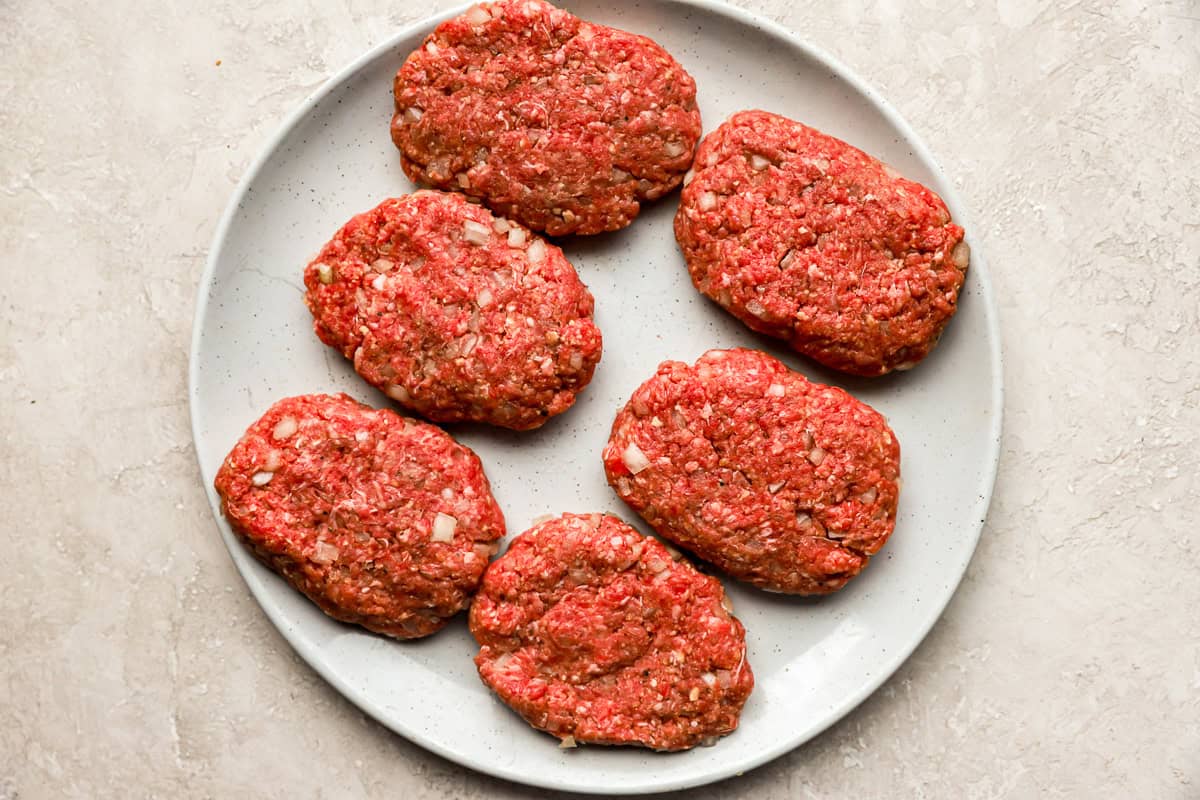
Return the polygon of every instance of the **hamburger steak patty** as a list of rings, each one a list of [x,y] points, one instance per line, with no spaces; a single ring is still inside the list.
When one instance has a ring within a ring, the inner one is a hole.
[[[659,534],[737,578],[771,591],[799,594],[825,594],[839,589],[862,570],[894,530],[899,489],[899,444],[881,414],[839,389],[813,383],[758,350],[710,350],[692,366],[668,360],[640,387],[616,417],[603,459],[609,483]]]
[[[344,395],[307,395],[280,400],[247,430],[220,467],[214,483],[230,526],[263,563],[312,600],[330,617],[397,638],[415,638],[433,633],[467,605],[506,527],[477,456],[436,426],[402,417],[389,409],[374,410]]]
[[[732,732],[753,685],[742,625],[732,616],[720,582],[702,574],[658,542],[609,515],[567,515],[539,524],[515,539],[506,553],[489,568],[469,614],[470,629],[482,647],[475,661],[484,682],[534,727],[555,735],[568,747],[578,743],[641,745],[659,750],[683,750]]]
[[[414,181],[479,197],[494,210],[550,235],[591,234],[624,228],[637,216],[642,202],[656,199],[677,187],[691,162],[701,130],[693,80],[664,49],[648,38],[582,20],[541,0],[503,0],[478,6],[438,26],[422,47],[411,54],[395,77],[391,136],[402,155],[402,168]]]
[[[703,140],[675,219],[675,232],[695,286],[755,331],[786,340],[795,350],[836,370],[873,376],[911,367],[928,355],[954,312],[970,252],[941,198],[925,187],[902,177],[884,163],[842,141],[784,117],[762,111],[737,113]]]
[[[390,200],[348,221],[305,270],[306,299],[319,338],[351,359],[358,374],[403,406],[437,422],[478,421],[519,430],[533,429],[568,409],[591,378],[601,355],[601,334],[593,322],[593,298],[559,248],[456,194],[423,191]]]

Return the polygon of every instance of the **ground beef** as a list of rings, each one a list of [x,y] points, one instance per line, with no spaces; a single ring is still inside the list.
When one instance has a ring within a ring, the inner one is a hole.
[[[479,197],[494,210],[552,235],[590,234],[624,228],[637,216],[641,204],[675,189],[690,165],[701,130],[693,80],[665,50],[648,38],[584,21],[541,0],[505,0],[473,7],[462,16],[443,22],[407,60],[394,79],[395,114],[390,129],[405,171],[415,181]]]
[[[877,375],[914,366],[931,351],[954,312],[970,252],[942,200],[928,188],[903,178],[884,163],[841,141],[787,118],[761,111],[737,113],[703,140],[675,220],[675,232],[695,286],[754,330],[786,340],[797,351],[835,369],[859,375]]]
[[[863,569],[894,529],[899,489],[899,443],[881,415],[840,389],[813,383],[766,354],[751,350],[710,350],[692,366],[672,361],[664,362],[653,377],[639,387],[616,418],[603,457],[606,473],[614,490],[662,536],[736,577],[770,591],[819,595],[837,590]]]
[[[435,426],[402,417],[389,409],[375,410],[344,395],[308,395],[281,400],[247,430],[223,463],[214,481],[224,513],[234,531],[264,563],[334,618],[400,639],[424,636],[439,630],[451,616],[466,607],[506,527],[477,456]]]
[[[506,553],[489,568],[470,614],[470,628],[482,647],[476,661],[482,680],[533,726],[559,737],[565,746],[584,743],[644,745],[658,750],[682,750],[734,731],[741,710],[753,686],[742,626],[731,614],[721,583],[700,573],[661,544],[610,515],[567,515],[539,524],[516,539]]]
[[[349,221],[305,269],[306,303],[314,316],[317,336],[352,360],[358,374],[403,406],[437,422],[478,421],[520,430],[535,428],[568,409],[591,378],[601,355],[601,335],[593,320],[593,298],[559,248],[456,194],[425,191],[389,200]]]

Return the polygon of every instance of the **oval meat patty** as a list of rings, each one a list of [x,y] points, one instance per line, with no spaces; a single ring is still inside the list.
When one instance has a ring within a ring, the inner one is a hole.
[[[941,198],[925,187],[902,177],[885,164],[842,141],[784,117],[761,111],[739,112],[703,140],[675,219],[675,232],[695,286],[755,331],[784,339],[798,352],[837,370],[869,376],[910,368],[929,354],[954,312],[970,252]]]
[[[534,727],[555,735],[568,747],[578,743],[641,745],[659,750],[682,750],[732,732],[753,685],[742,625],[731,614],[721,583],[673,557],[666,547],[610,515],[566,515],[535,526],[514,540],[506,553],[489,568],[470,612],[470,629],[482,647],[475,661],[484,682]]]
[[[535,428],[568,409],[591,378],[601,355],[601,335],[593,320],[593,298],[559,248],[456,194],[425,191],[389,200],[349,221],[305,269],[306,303],[314,317],[317,336],[352,360],[358,374],[403,406],[437,422],[478,421],[519,430]]]
[[[624,228],[637,216],[641,203],[660,197],[678,185],[691,162],[701,130],[693,80],[664,49],[648,38],[584,21],[541,0],[503,0],[478,6],[438,26],[422,47],[410,55],[395,77],[391,135],[402,156],[402,168],[414,181],[479,197],[494,210],[550,235],[590,234]]]
[[[672,361],[664,362],[617,415],[603,457],[607,477],[617,494],[663,536],[735,577],[771,591],[800,594],[822,594],[837,590],[862,570],[893,532],[899,489],[899,443],[881,415],[840,389],[813,383],[762,352],[740,349],[709,351],[692,366]]]
[[[388,409],[375,410],[344,395],[309,395],[280,400],[249,428],[224,461],[214,481],[224,513],[234,531],[266,566],[276,572],[333,618],[397,638],[414,638],[434,633],[469,602],[506,526],[477,456],[434,425],[405,418]]]

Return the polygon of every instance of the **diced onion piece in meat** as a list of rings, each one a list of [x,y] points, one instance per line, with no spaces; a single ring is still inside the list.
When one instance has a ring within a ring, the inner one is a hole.
[[[535,264],[540,263],[544,260],[546,253],[546,246],[543,240],[539,239],[535,239],[530,245],[527,251],[527,256],[530,262]]]
[[[385,285],[385,276],[381,275],[377,275],[371,282],[372,288],[378,291],[382,291]]]
[[[767,314],[765,307],[757,300],[752,299],[746,303],[746,308],[749,313],[758,318],[765,318]]]
[[[770,494],[776,494],[779,490],[783,488],[787,481],[779,481],[769,484],[767,488]]]
[[[583,357],[581,353],[575,352],[570,356],[569,362],[572,369],[577,370],[582,369],[583,363]]]
[[[560,741],[559,748],[562,749],[572,749],[577,747],[577,743],[573,735],[564,736]]]
[[[623,452],[622,459],[625,465],[635,476],[651,465],[649,460],[635,442],[630,442]]]
[[[786,388],[781,384],[769,384],[766,394],[769,396],[778,397],[782,397],[786,395]]]
[[[809,452],[807,456],[808,460],[815,466],[820,466],[826,458],[826,451],[819,447],[814,447]]]
[[[279,420],[279,422],[273,427],[272,435],[275,440],[283,440],[289,438],[298,431],[298,422],[294,417],[286,416]]]
[[[487,10],[480,6],[476,5],[471,7],[464,15],[465,20],[472,26],[480,26],[486,24],[491,20],[491,16]]]
[[[392,384],[385,389],[385,394],[392,399],[405,404],[411,400],[411,396],[406,388],[397,384]]]
[[[507,235],[507,243],[512,248],[519,248],[524,246],[526,242],[526,234],[525,229],[513,227],[508,230]]]
[[[750,159],[750,164],[753,169],[762,171],[767,168],[771,162],[766,158],[758,154],[751,154]]]
[[[682,142],[672,141],[667,141],[664,146],[664,152],[668,157],[673,158],[683,154],[686,149]]]
[[[337,547],[319,539],[314,550],[313,561],[320,564],[329,564],[335,562],[339,555],[339,551]]]
[[[703,192],[698,199],[698,206],[701,211],[709,211],[714,209],[717,204],[717,196],[712,192]]]
[[[374,261],[371,265],[372,269],[377,272],[386,272],[391,270],[395,263],[389,259],[381,258]]]
[[[721,736],[715,735],[705,737],[705,738],[701,740],[700,745],[703,747],[710,747],[715,746],[718,742]]]
[[[717,679],[715,674],[710,672],[706,672],[701,675],[702,680],[705,684],[710,687],[715,686]]]
[[[614,167],[612,171],[612,177],[614,181],[619,182],[627,181],[631,176],[627,171]]]
[[[318,263],[315,267],[320,283],[327,285],[333,282],[334,276],[333,267],[323,263]]]
[[[963,270],[967,268],[970,258],[970,246],[964,241],[960,241],[954,248],[951,253],[951,261],[958,269]]]
[[[484,244],[489,240],[491,233],[489,226],[480,223],[469,219],[464,222],[464,239],[473,244],[480,245]]]
[[[268,484],[274,478],[274,473],[269,471],[259,471],[254,474],[251,479],[252,484],[257,487],[262,487]]]
[[[694,178],[694,169],[689,169],[685,174],[682,181],[682,186],[687,187],[691,183]]]
[[[403,117],[404,122],[411,124],[414,124],[420,121],[423,116],[423,110],[418,107],[410,107],[404,110]],[[430,47],[433,47],[436,51],[436,45],[430,42]]]
[[[457,519],[452,516],[439,512],[435,516],[430,540],[436,542],[452,542],[457,524]]]
[[[498,217],[493,220],[492,227],[495,232],[502,234],[508,232],[510,228],[510,225],[507,219],[503,217]]]
[[[491,545],[478,543],[473,546],[473,551],[476,556],[484,561],[488,561],[495,551]]]
[[[482,309],[490,306],[494,300],[494,296],[490,289],[485,287],[477,294],[476,301],[477,306]]]
[[[866,504],[871,504],[876,501],[878,493],[876,487],[873,486],[860,496],[860,501]]]

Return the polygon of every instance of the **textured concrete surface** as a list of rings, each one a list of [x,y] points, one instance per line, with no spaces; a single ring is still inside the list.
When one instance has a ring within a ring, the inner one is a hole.
[[[690,794],[699,798],[997,798],[1096,797],[1200,798],[1200,490],[1200,94],[1200,8],[1193,2],[940,4],[745,0],[843,59],[894,102],[958,180],[990,259],[1002,316],[1008,390],[1002,465],[983,544],[946,615],[911,660],[868,702],[810,745],[739,779]],[[191,451],[184,381],[194,293],[217,217],[252,156],[287,112],[339,66],[401,25],[448,3],[288,2],[181,4],[0,1],[0,497],[6,546],[0,549],[0,797],[282,797],[522,798],[536,795],[443,762],[365,719],[296,658],[250,598],[215,533]]]

